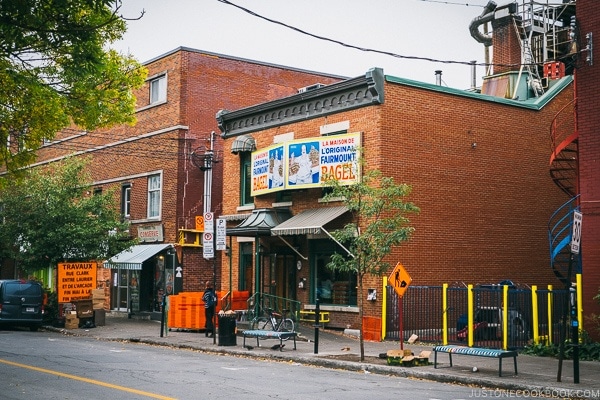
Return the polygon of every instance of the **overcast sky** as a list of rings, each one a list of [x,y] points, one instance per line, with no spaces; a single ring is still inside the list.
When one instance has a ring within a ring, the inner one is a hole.
[[[361,76],[373,67],[382,67],[385,74],[430,83],[436,83],[435,70],[442,70],[442,85],[466,90],[471,86],[471,67],[467,64],[471,61],[484,62],[484,46],[473,39],[469,32],[469,23],[481,13],[488,0],[369,0],[142,0],[123,0],[122,15],[127,18],[135,18],[145,11],[141,20],[128,22],[128,30],[123,39],[112,46],[123,53],[130,53],[142,63],[181,46],[281,65],[350,77]],[[390,53],[403,57],[432,59],[448,62],[435,62],[411,59],[381,54],[375,51]],[[477,67],[476,74],[478,87],[484,74],[484,67]],[[366,51],[310,36],[322,37],[351,46],[374,50]],[[280,23],[271,22],[227,3],[227,1],[261,16]],[[510,1],[496,0],[499,6]],[[280,24],[293,27],[306,33],[302,33]]]

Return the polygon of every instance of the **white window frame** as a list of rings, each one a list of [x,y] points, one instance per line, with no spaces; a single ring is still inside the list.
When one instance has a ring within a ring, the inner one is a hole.
[[[162,175],[160,172],[159,174],[148,175],[148,190],[147,213],[147,218],[155,220],[161,218],[162,191]],[[155,180],[158,179],[158,185],[156,186]]]
[[[131,184],[127,184],[122,186],[122,214],[123,218],[128,219],[130,218],[131,208]]]
[[[149,103],[154,104],[163,103],[167,101],[167,74],[161,74],[149,79]]]

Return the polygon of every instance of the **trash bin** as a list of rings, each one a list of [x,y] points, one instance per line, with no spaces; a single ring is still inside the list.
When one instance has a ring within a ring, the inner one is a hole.
[[[225,314],[218,316],[218,346],[237,346],[236,327],[236,314],[229,315]]]

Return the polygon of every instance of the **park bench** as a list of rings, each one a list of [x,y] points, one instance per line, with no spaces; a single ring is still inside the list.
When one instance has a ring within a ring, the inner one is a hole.
[[[499,376],[502,377],[502,362],[503,358],[513,357],[515,374],[517,376],[517,360],[516,358],[518,355],[517,351],[507,350],[491,349],[452,345],[438,345],[433,348],[434,354],[434,368],[437,368],[437,352],[449,353],[450,367],[452,367],[452,354],[495,358],[499,359]]]
[[[282,332],[266,330],[244,330],[243,333],[243,347],[247,349],[246,342],[246,337],[253,337],[257,339],[257,347],[260,347],[259,340],[262,339],[279,339],[280,343],[279,347],[280,351],[283,351],[283,341],[288,339],[293,338],[294,350],[296,350],[296,340],[297,332]]]

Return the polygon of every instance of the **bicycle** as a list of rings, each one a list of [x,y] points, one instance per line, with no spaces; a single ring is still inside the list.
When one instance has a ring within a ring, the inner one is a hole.
[[[266,308],[267,316],[265,317],[257,317],[252,320],[251,325],[251,330],[269,330],[277,332],[294,332],[295,330],[294,322],[291,318],[287,318],[286,315],[289,310],[283,310],[281,314],[277,312],[270,308]]]

